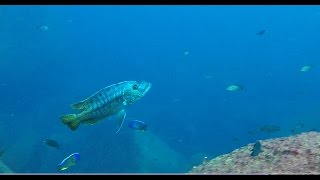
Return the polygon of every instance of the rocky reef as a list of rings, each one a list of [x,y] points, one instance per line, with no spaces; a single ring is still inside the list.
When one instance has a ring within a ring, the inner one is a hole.
[[[135,146],[137,149],[136,160],[137,158],[139,168],[138,172],[141,173],[181,173],[186,171],[192,167],[185,158],[184,156],[177,152],[166,143],[157,136],[149,131],[144,132],[133,132]]]
[[[13,173],[13,171],[5,164],[0,160],[0,173]]]
[[[320,174],[320,133],[311,131],[292,136],[265,140],[260,140],[261,146],[261,152],[255,156],[251,156],[254,145],[254,143],[251,143],[246,146],[242,147],[231,152],[231,153],[222,155],[210,160],[205,161],[201,165],[192,167],[194,168],[188,174]]]

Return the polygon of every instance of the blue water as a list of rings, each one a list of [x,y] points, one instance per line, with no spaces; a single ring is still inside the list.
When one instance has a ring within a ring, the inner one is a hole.
[[[319,76],[320,6],[86,6],[0,6],[0,58],[0,149],[6,149],[0,160],[15,172],[22,173],[64,173],[57,170],[57,165],[66,157],[72,153],[79,152],[81,157],[77,164],[64,172],[70,173],[184,173],[190,170],[192,166],[200,164],[204,156],[212,158],[261,139],[293,135],[291,131],[299,123],[303,124],[300,132],[320,129]],[[126,80],[143,80],[153,83],[150,92],[138,102],[127,108],[127,118],[123,127],[119,134],[114,134],[117,129],[115,120],[106,120],[91,126],[80,126],[77,131],[72,131],[60,122],[59,116],[75,112],[70,108],[70,104],[81,101],[103,87]],[[136,132],[126,126],[129,119],[137,119],[148,123],[148,130],[144,132]],[[269,124],[279,126],[281,130],[273,133],[261,132],[254,135],[247,133]],[[44,144],[43,140],[49,138],[60,142],[61,149],[57,150]],[[230,84],[240,84],[244,90],[233,92],[225,90]],[[300,68],[310,64],[311,70],[307,72],[300,72]],[[255,34],[263,29],[267,31],[261,37]]]

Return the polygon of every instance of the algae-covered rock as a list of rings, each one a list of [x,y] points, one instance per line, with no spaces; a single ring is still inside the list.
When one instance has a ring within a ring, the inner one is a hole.
[[[37,142],[37,135],[35,131],[29,130],[30,131],[26,131],[24,135],[19,138],[18,140],[12,143],[9,148],[10,148],[6,153],[4,157],[3,156],[3,161],[9,166],[16,172],[22,172],[20,173],[28,172],[28,163],[33,161],[34,162],[35,162],[34,157],[35,145]]]
[[[192,170],[188,173],[195,174],[320,174],[320,133],[316,132],[308,132],[292,136],[265,140],[261,140],[261,152],[256,156],[250,156],[254,143],[249,144],[246,146],[235,150],[228,154],[224,154],[198,166],[194,166]]]

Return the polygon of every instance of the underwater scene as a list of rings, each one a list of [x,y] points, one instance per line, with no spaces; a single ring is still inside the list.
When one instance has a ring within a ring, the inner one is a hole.
[[[98,173],[107,174],[320,174],[320,80],[320,6],[256,5],[0,5],[0,174],[44,173],[61,174],[94,174]]]

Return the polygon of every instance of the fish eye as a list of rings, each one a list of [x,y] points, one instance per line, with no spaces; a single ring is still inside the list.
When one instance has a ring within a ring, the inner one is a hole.
[[[138,89],[138,85],[134,84],[136,85],[134,85],[131,87],[135,90]]]

